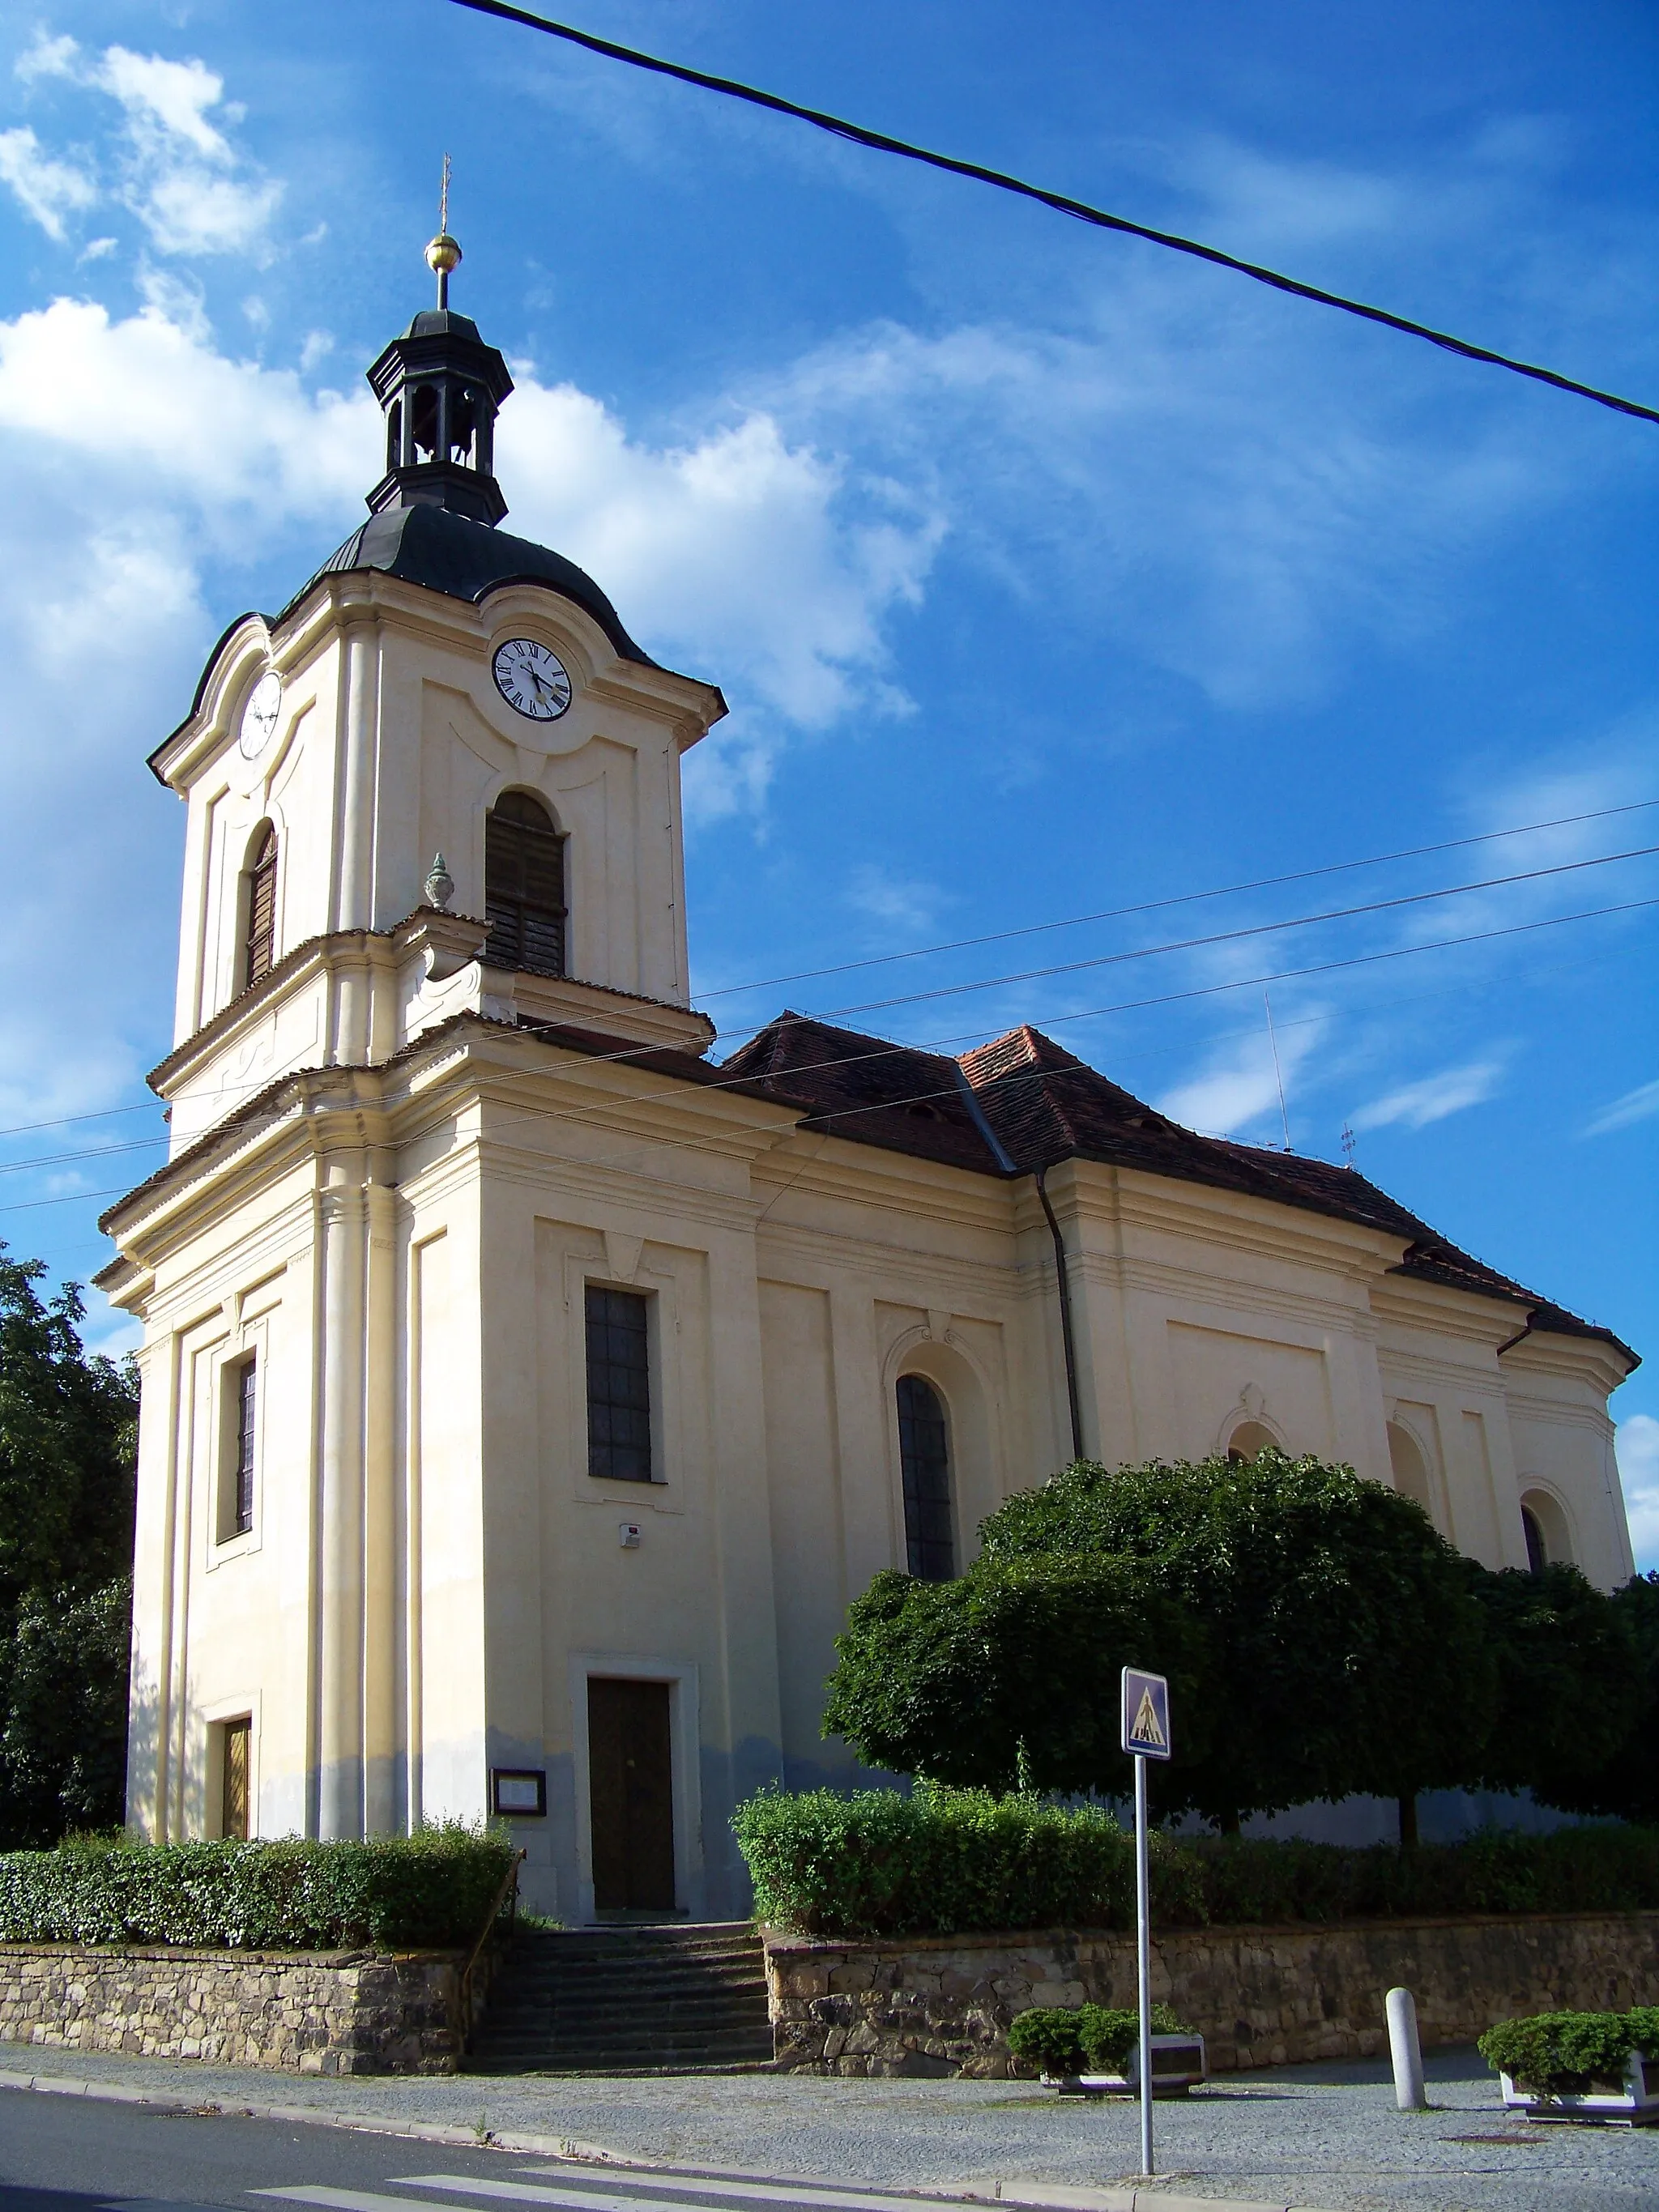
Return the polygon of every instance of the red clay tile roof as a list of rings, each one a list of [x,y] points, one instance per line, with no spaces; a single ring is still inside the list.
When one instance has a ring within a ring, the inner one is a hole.
[[[1393,1270],[1525,1309],[1534,1331],[1592,1336],[1612,1344],[1635,1367],[1638,1357],[1612,1332],[1581,1319],[1463,1252],[1355,1170],[1306,1158],[1201,1136],[1175,1123],[1028,1024],[954,1060],[786,1012],[723,1064],[720,1073],[805,1109],[807,1127],[988,1176],[1024,1175],[1073,1157],[1194,1182],[1349,1220],[1400,1239],[1407,1249]]]

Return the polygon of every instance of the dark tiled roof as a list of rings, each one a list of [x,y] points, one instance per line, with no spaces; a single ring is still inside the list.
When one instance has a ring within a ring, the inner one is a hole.
[[[982,1174],[1023,1176],[1073,1157],[1205,1185],[1348,1220],[1400,1240],[1406,1249],[1394,1271],[1524,1308],[1534,1331],[1589,1335],[1613,1344],[1634,1366],[1638,1356],[1611,1332],[1580,1319],[1458,1249],[1355,1170],[1315,1159],[1201,1136],[1176,1124],[1030,1026],[1022,1026],[955,1060],[787,1012],[726,1062],[722,1069],[806,1110],[807,1126]],[[1000,1152],[1000,1159],[960,1091],[963,1078]]]
[[[279,623],[327,574],[374,568],[460,599],[478,603],[491,591],[510,582],[530,581],[550,587],[578,605],[599,623],[621,657],[647,667],[657,665],[629,635],[611,602],[597,584],[574,563],[550,550],[434,504],[420,503],[373,514],[329,558],[276,619]]]
[[[787,1012],[721,1065],[721,1076],[739,1078],[805,1111],[806,1125],[856,1141],[980,1172],[1001,1172],[963,1093],[956,1061],[950,1057],[902,1046]]]

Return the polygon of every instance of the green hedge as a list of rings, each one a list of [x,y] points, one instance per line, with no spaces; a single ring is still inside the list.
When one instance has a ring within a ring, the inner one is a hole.
[[[1518,2087],[1550,2097],[1602,2088],[1616,2091],[1622,2088],[1628,2057],[1634,2050],[1659,2059],[1659,2007],[1643,2007],[1624,2014],[1559,2012],[1500,2021],[1480,2039],[1477,2046],[1494,2071],[1508,2072]]]
[[[305,1950],[357,1948],[437,1948],[471,1946],[507,1871],[513,1848],[505,1838],[447,1825],[403,1838],[327,1843],[295,1839],[259,1842],[209,1841],[151,1847],[106,1838],[73,1838],[50,1850],[0,1854],[0,1942],[125,1943]]]
[[[754,1885],[757,1917],[777,1928],[812,1935],[878,1936],[1077,1926],[1127,1929],[1133,1923],[1133,1839],[1106,1811],[1052,1806],[1030,1797],[921,1786],[908,1799],[894,1792],[763,1791],[739,1808],[732,1822]],[[1455,1845],[1354,1848],[1291,1841],[1173,1838],[1155,1831],[1152,1839],[1153,1917],[1163,1926],[1262,1924],[1481,1913],[1659,1908],[1659,1830],[1612,1825],[1563,1829],[1540,1837],[1489,1830]]]
[[[876,1790],[844,1796],[826,1789],[795,1795],[766,1790],[738,1808],[732,1822],[754,1884],[757,1917],[774,1926],[811,1934],[877,1936],[1053,1926],[1069,1922],[1111,1927],[1133,1923],[1133,1843],[1123,1828],[1103,1810],[1064,1810],[1019,1797],[919,1787],[912,1797]],[[1166,1838],[1152,1838],[1153,1911],[1164,1924],[1202,1916],[1196,1862]]]

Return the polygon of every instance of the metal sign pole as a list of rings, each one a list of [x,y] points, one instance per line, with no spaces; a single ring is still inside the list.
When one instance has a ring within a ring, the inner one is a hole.
[[[1151,1990],[1149,1840],[1147,1759],[1171,1757],[1169,1687],[1166,1677],[1125,1665],[1121,1680],[1122,1750],[1132,1757],[1134,1775],[1139,2055],[1142,2177],[1153,2176],[1152,2125],[1152,2039]]]
[[[1141,2176],[1153,2176],[1150,1931],[1147,1764],[1146,1756],[1134,1756],[1139,2033]]]

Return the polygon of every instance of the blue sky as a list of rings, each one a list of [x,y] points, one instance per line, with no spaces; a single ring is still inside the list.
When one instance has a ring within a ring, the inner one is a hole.
[[[514,365],[498,458],[513,523],[589,566],[658,657],[723,684],[733,714],[687,765],[696,980],[733,1032],[788,1003],[823,1012],[905,997],[856,1021],[915,1040],[973,1039],[1025,1018],[1197,1127],[1282,1140],[1260,975],[1395,951],[1402,955],[1272,987],[1291,1142],[1338,1159],[1346,1123],[1363,1170],[1472,1251],[1656,1353],[1655,911],[1636,911],[1443,951],[1407,947],[1659,895],[1651,856],[1274,936],[918,1000],[945,987],[1659,843],[1659,809],[888,966],[744,991],[758,980],[1659,799],[1658,430],[1197,265],[429,1],[262,10],[226,4],[10,10],[0,38],[0,807],[9,886],[0,1003],[0,1237],[79,1276],[99,1264],[98,1196],[149,1170],[159,1120],[142,1079],[168,1042],[181,812],[143,769],[231,616],[279,605],[353,525],[378,464],[363,366],[421,303],[441,155],[455,158],[456,297]],[[585,0],[583,25],[1016,173],[1654,403],[1659,19],[1641,5],[1048,5]],[[1659,1565],[1659,1384],[1644,1367],[1613,1401],[1639,1552]]]

